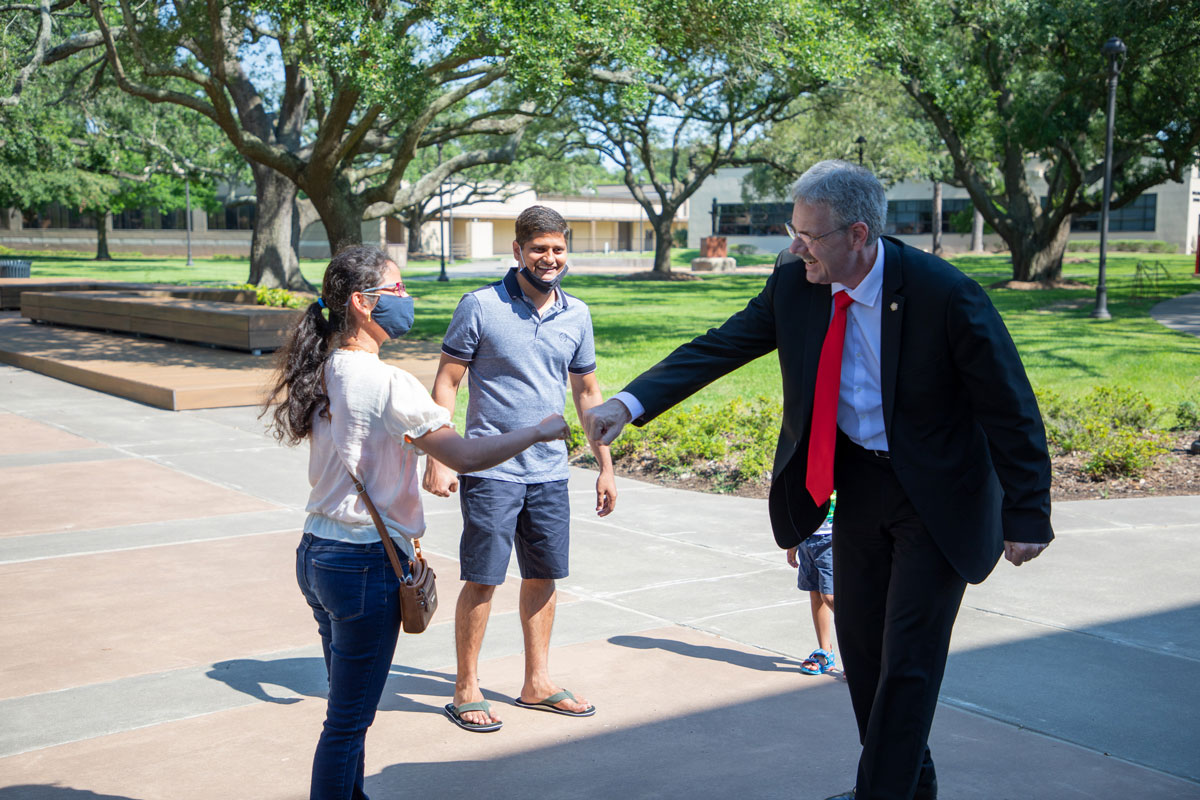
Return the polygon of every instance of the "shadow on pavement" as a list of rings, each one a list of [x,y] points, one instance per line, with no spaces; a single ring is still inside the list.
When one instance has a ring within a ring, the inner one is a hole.
[[[206,675],[262,702],[285,704],[300,702],[300,696],[275,696],[270,687],[284,687],[290,694],[325,699],[327,692],[327,680],[323,658],[307,657],[266,660],[254,659],[235,659],[214,663]],[[379,707],[379,711],[397,711],[443,713],[443,706],[453,698],[455,674],[430,671],[394,664]],[[483,694],[490,700],[512,704],[513,697],[485,689]],[[429,704],[415,699],[423,696],[435,699]]]
[[[42,785],[27,784],[4,787],[0,787],[0,800],[135,800],[124,795],[99,794],[89,790],[72,788],[55,785]]]
[[[476,796],[482,791],[490,800],[521,799],[669,798],[772,797],[821,798],[845,789],[857,759],[857,738],[844,685],[827,682],[799,691],[660,719],[646,724],[613,728],[599,713],[590,725],[563,718],[562,743],[506,755],[470,760],[476,744],[463,733],[460,760],[395,764],[368,778],[366,790],[373,797],[401,797],[420,788],[438,797]],[[420,746],[407,748],[413,760],[421,759]],[[812,750],[804,738],[815,736],[821,745]],[[681,699],[680,710],[695,708],[687,699]],[[663,708],[674,708],[670,697],[663,697]]]
[[[767,672],[799,672],[802,661],[785,656],[763,655],[734,649],[692,644],[668,639],[631,635],[618,635],[608,639],[609,643],[619,646],[642,650],[659,649],[685,656],[700,659],[723,662],[749,669]]]

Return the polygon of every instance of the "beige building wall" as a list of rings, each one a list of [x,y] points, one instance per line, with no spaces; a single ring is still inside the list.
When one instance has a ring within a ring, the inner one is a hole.
[[[1185,173],[1184,182],[1167,182],[1143,193],[1156,196],[1155,227],[1153,231],[1110,231],[1109,239],[1148,239],[1165,241],[1175,245],[1179,253],[1194,253],[1200,233],[1200,169],[1192,167]],[[691,199],[688,229],[688,247],[698,248],[701,238],[711,235],[713,229],[712,206],[714,198],[719,203],[742,203],[742,183],[749,168],[727,168],[719,170],[700,187]],[[889,202],[903,200],[931,200],[933,191],[932,182],[899,182],[886,190]],[[777,252],[790,245],[786,236],[728,236],[729,247],[741,244],[755,245],[761,252]],[[952,251],[967,251],[970,246],[970,233],[943,233],[943,247]],[[932,233],[897,236],[905,243],[927,250],[932,246]],[[967,190],[943,184],[943,200],[968,199]],[[987,234],[984,238],[985,250],[1002,250],[1008,247],[997,234]],[[1035,192],[1044,193],[1048,186],[1033,166],[1031,185]],[[1099,231],[1075,231],[1070,234],[1071,240],[1098,240]],[[774,202],[789,202],[790,198],[777,198]]]

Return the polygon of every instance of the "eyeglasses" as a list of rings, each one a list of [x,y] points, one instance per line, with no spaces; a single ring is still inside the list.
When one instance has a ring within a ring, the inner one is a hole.
[[[853,223],[846,225],[816,236],[806,233],[799,232],[794,229],[790,222],[785,222],[785,229],[788,235],[794,240],[799,240],[807,247],[811,247],[812,244],[833,234],[847,229],[853,225]]]
[[[387,284],[362,290],[362,294],[368,294],[391,293],[403,297],[406,293],[405,285],[401,280],[393,284]]]

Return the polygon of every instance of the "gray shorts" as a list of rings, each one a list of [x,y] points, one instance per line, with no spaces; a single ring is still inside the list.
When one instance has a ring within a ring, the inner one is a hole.
[[[461,580],[486,585],[503,584],[515,541],[520,574],[523,579],[559,579],[568,576],[569,524],[570,516],[567,480],[528,484],[465,475],[460,477],[459,495],[464,524],[460,547]]]
[[[805,591],[818,591],[823,594],[834,595],[833,575],[832,535],[812,535],[800,543],[797,551],[798,571],[798,589]]]

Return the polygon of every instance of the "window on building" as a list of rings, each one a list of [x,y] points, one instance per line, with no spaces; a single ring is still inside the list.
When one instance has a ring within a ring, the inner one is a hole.
[[[186,230],[186,212],[182,209],[171,211],[163,212],[156,208],[131,208],[113,214],[113,228],[121,230]]]
[[[1110,209],[1109,218],[1109,232],[1153,232],[1156,228],[1156,214],[1157,194],[1142,194],[1133,201],[1119,209]],[[1077,216],[1072,219],[1071,228],[1072,232],[1100,231],[1100,212],[1092,214]]]
[[[973,204],[969,198],[957,198],[949,199],[943,198],[942,205],[942,233],[969,233],[973,222]]]
[[[57,203],[52,203],[41,209],[22,211],[24,229],[44,228],[54,228],[95,229],[95,215],[91,212],[81,212],[77,209]]]
[[[254,225],[256,206],[250,203],[226,206],[222,210],[208,214],[208,230],[252,230]]]
[[[890,235],[912,235],[932,232],[932,199],[922,200],[902,200],[890,201],[888,205],[885,232]],[[943,201],[943,225],[945,225],[946,205]]]
[[[748,203],[746,204],[716,204],[717,214],[715,222],[716,235],[724,236],[786,236],[785,224],[791,219],[793,203]]]

